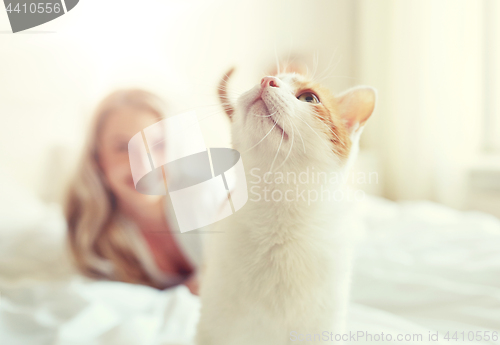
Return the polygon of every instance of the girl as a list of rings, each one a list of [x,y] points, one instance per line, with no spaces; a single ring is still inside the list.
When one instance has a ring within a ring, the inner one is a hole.
[[[197,294],[198,286],[195,275],[196,267],[200,264],[201,252],[200,236],[182,236],[176,227],[177,225],[168,197],[144,195],[137,192],[133,183],[128,155],[128,142],[134,134],[164,118],[165,114],[163,105],[160,99],[147,91],[133,89],[116,91],[104,99],[97,108],[79,167],[70,185],[65,204],[65,212],[68,224],[70,248],[77,266],[82,273],[90,277],[147,285],[161,289],[184,283],[191,292]]]

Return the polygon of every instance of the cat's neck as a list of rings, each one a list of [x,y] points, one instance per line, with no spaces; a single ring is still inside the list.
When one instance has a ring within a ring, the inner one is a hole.
[[[346,206],[346,195],[345,186],[346,176],[343,170],[331,165],[303,165],[300,169],[290,166],[274,171],[265,170],[266,164],[257,164],[252,167],[246,169],[246,176],[248,188],[248,201],[245,207],[248,216],[263,220],[261,225],[270,224],[275,229],[282,227],[286,228],[294,225],[303,226],[309,223],[321,223],[325,218],[340,218]]]

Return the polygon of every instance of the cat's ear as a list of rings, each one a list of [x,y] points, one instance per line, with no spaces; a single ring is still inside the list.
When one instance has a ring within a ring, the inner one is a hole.
[[[230,100],[227,94],[227,85],[230,77],[234,71],[234,67],[233,67],[229,70],[228,70],[221,80],[218,87],[218,92],[219,98],[222,104],[223,108],[225,112],[228,116],[230,120],[232,120],[232,116],[234,112],[234,108],[230,101]]]
[[[345,122],[348,129],[351,132],[363,126],[374,111],[377,94],[376,90],[374,88],[365,86],[360,86],[349,89],[336,97],[337,98],[339,113]]]

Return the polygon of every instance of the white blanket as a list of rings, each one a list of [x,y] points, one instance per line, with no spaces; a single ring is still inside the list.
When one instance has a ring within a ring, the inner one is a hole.
[[[463,213],[430,202],[396,203],[376,198],[368,198],[359,205],[358,216],[365,226],[365,235],[359,247],[353,276],[352,299],[348,321],[348,330],[344,337],[345,343],[379,343],[382,331],[386,340],[389,333],[395,343],[399,334],[408,341],[399,341],[407,344],[428,343],[429,335],[438,332],[439,343],[486,344],[476,336],[492,335],[492,331],[500,331],[500,221],[489,215],[471,212]],[[62,344],[109,345],[192,344],[200,307],[199,300],[182,286],[164,291],[122,283],[90,281],[74,272],[65,251],[65,227],[60,209],[55,206],[47,206],[15,187],[2,185],[0,191],[0,345]],[[465,336],[465,341],[451,339],[455,331],[459,339]],[[443,338],[449,332],[450,342]]]

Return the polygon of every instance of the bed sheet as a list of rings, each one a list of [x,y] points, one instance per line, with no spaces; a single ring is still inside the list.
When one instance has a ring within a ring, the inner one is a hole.
[[[365,229],[358,248],[354,268],[348,326],[344,339],[346,344],[363,343],[379,343],[382,332],[397,343],[397,335],[414,337],[403,343],[407,344],[440,343],[486,344],[476,336],[500,331],[500,220],[486,214],[474,212],[459,212],[431,202],[417,202],[397,203],[374,197],[368,197],[358,205],[356,216]],[[192,344],[200,309],[199,299],[182,286],[164,291],[160,291],[147,287],[116,282],[93,281],[80,276],[72,268],[65,246],[65,227],[60,207],[43,204],[35,198],[12,187],[0,186],[1,201],[0,230],[0,344],[11,345],[51,344],[60,345],[104,345]],[[446,331],[452,337],[455,332],[464,332],[465,341],[445,340]],[[429,335],[435,336],[438,331],[438,341],[429,341]],[[500,344],[500,340],[489,341],[494,344]],[[470,342],[470,332],[474,332]]]

